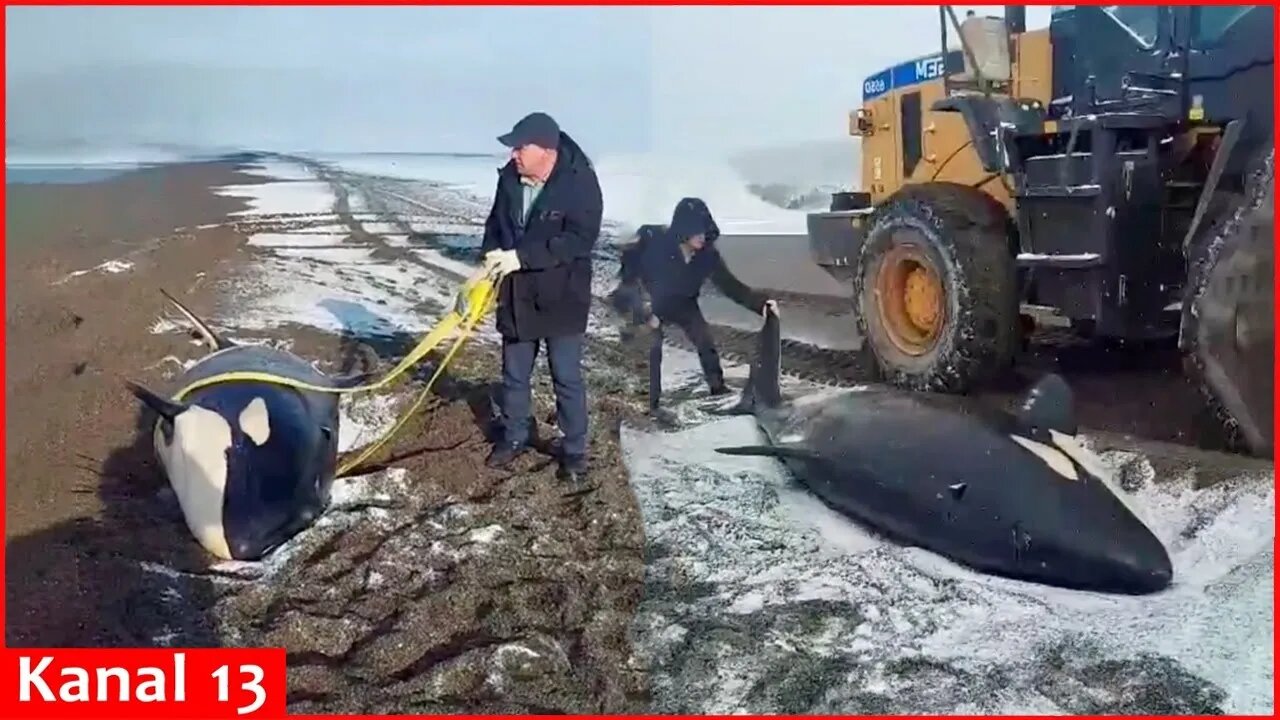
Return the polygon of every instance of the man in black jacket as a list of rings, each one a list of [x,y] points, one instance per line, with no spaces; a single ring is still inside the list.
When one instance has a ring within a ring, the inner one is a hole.
[[[560,458],[562,477],[577,481],[586,471],[588,421],[586,390],[581,366],[584,336],[591,302],[592,252],[601,230],[602,194],[592,163],[579,146],[545,113],[533,113],[524,118],[498,140],[511,149],[512,158],[500,171],[492,210],[487,220],[481,249],[486,267],[501,273],[495,322],[502,339],[502,436],[485,463],[491,467],[505,467],[527,450],[531,413],[531,377],[540,344],[545,343],[556,399],[557,423],[564,436]]]
[[[649,366],[650,383],[649,402],[651,414],[666,419],[660,405],[664,326],[671,324],[679,326],[697,350],[703,373],[713,396],[727,394],[720,359],[709,327],[697,302],[703,285],[709,278],[722,293],[738,304],[762,314],[769,308],[776,310],[776,302],[748,287],[732,274],[714,244],[719,236],[719,230],[705,202],[697,198],[685,198],[678,202],[668,227],[643,226],[636,244],[623,253],[619,289],[615,293],[615,307],[626,308],[652,327]]]

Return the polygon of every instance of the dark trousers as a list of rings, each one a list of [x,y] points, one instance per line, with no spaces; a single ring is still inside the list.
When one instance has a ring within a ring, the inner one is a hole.
[[[531,417],[531,378],[540,345],[545,343],[556,402],[557,423],[564,436],[563,447],[566,455],[585,455],[588,423],[586,390],[582,372],[583,335],[570,335],[545,339],[519,342],[504,339],[502,349],[502,420],[504,441],[514,445],[524,445],[528,443]]]
[[[651,410],[658,407],[661,394],[661,369],[665,331],[669,323],[679,327],[696,349],[704,376],[709,386],[715,388],[724,385],[723,373],[720,360],[710,328],[697,303],[693,301],[689,306],[679,308],[674,312],[669,311],[659,315],[660,326],[651,334],[652,342],[649,355],[649,374],[650,378],[649,403]]]

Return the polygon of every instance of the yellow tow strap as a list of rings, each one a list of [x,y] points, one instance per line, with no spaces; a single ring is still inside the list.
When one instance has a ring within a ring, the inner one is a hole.
[[[376,390],[385,387],[420,361],[451,334],[460,329],[459,335],[413,404],[398,420],[392,428],[353,459],[341,464],[335,474],[341,478],[360,465],[400,431],[409,418],[422,406],[435,383],[463,344],[473,335],[476,326],[492,308],[496,302],[497,275],[482,270],[467,281],[457,296],[454,307],[397,365],[376,382],[359,386],[341,388],[315,385],[291,378],[263,372],[246,371],[224,373],[203,378],[183,388],[174,395],[173,399],[179,402],[193,391],[216,384],[230,382],[267,382],[309,391],[339,394],[351,394]]]

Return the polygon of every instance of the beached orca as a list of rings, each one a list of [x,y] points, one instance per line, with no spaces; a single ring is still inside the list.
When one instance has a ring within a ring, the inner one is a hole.
[[[1062,377],[1050,374],[1038,381],[1014,413],[978,409],[961,398],[883,388],[857,389],[834,396],[786,401],[780,391],[780,325],[776,313],[767,314],[746,390],[731,414],[753,414],[769,444],[717,449],[724,454],[772,456],[781,459],[799,481],[832,508],[894,540],[924,548],[985,573],[1069,588],[1140,595],[1162,590],[1172,582],[1172,566],[1165,547],[1108,486],[1104,466],[1077,441],[1072,394]]]
[[[192,534],[206,550],[221,559],[258,560],[315,521],[327,509],[336,466],[339,417],[338,394],[304,391],[274,383],[240,381],[214,384],[192,392],[178,403],[133,382],[127,383],[135,396],[158,414],[153,433],[154,447]],[[327,376],[302,359],[286,351],[258,345],[239,345],[221,337],[172,296],[165,293],[215,351],[199,360],[177,380],[178,387],[221,373],[244,371],[267,372],[321,386],[349,387],[362,383],[365,372],[339,377]]]

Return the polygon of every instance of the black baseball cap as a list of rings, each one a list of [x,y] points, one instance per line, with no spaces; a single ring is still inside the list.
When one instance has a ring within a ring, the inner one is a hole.
[[[524,117],[514,125],[511,131],[498,137],[498,141],[508,148],[517,148],[528,144],[532,144],[549,149],[557,149],[561,129],[553,118],[545,113],[535,112]]]

